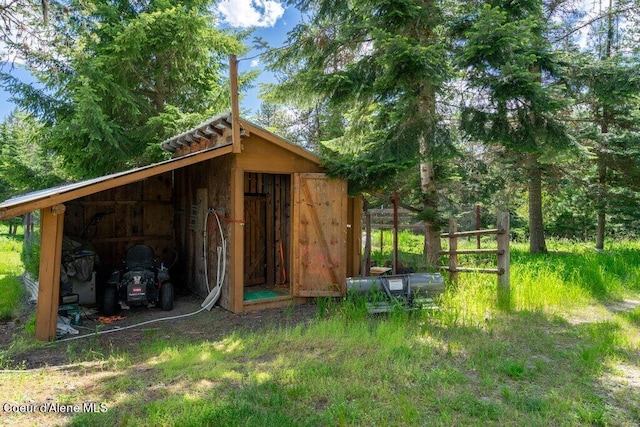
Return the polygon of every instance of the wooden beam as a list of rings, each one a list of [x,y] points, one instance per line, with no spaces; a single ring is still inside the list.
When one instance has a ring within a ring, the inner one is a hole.
[[[229,228],[232,230],[230,238],[230,279],[229,288],[230,292],[229,299],[232,312],[242,312],[244,308],[244,222],[244,169],[237,167],[232,168],[231,187],[231,217],[234,221]]]
[[[454,253],[459,255],[464,254],[491,254],[500,255],[504,254],[504,250],[500,249],[457,249]],[[439,255],[448,255],[452,253],[450,250],[439,251]]]
[[[398,257],[399,257],[398,227],[399,223],[398,210],[399,200],[398,195],[395,190],[392,197],[393,205],[393,256],[392,271],[394,275],[397,274],[399,261]]]
[[[230,74],[231,98],[232,121],[233,137],[233,153],[239,153],[242,151],[241,143],[239,113],[239,99],[238,76],[238,63],[235,55],[231,55],[229,60]]]
[[[371,216],[369,212],[368,205],[368,201],[361,196],[359,196],[362,201],[363,208],[365,216],[365,245],[364,254],[361,261],[359,276],[368,276],[371,264],[371,248],[372,244],[371,225]]]
[[[300,173],[295,173],[292,177],[292,185],[290,190],[291,210],[291,216],[292,220],[291,225],[291,232],[289,237],[290,259],[290,278],[291,284],[290,289],[292,295],[297,295],[299,292],[299,275],[298,271],[301,265],[300,244],[300,224],[301,196],[300,182],[301,180]]]
[[[362,246],[362,222],[363,200],[363,196],[357,196],[352,198],[348,198],[348,229],[347,256],[347,260],[350,261],[347,266],[347,276],[357,276],[360,274]]]
[[[502,272],[498,277],[498,287],[497,291],[498,295],[498,305],[500,309],[508,311],[511,307],[510,278],[510,253],[509,218],[509,212],[499,212],[497,218],[497,228],[505,231],[504,233],[498,234],[497,239],[498,249],[503,253],[499,253],[497,259],[497,267]]]
[[[476,230],[458,232],[455,233],[455,237],[464,237],[480,235],[501,234],[505,233],[505,230],[500,228],[496,229]],[[450,233],[444,233],[440,235],[443,238],[447,238],[452,237]]]
[[[501,269],[485,268],[479,268],[461,267],[457,267],[453,270],[448,266],[440,266],[439,269],[446,270],[452,273],[460,272],[464,272],[487,273],[492,274],[503,275],[505,271]]]
[[[205,221],[207,221],[207,213],[209,205],[208,198],[208,188],[196,188],[196,202],[195,235],[195,258],[194,262],[195,266],[195,285],[199,292],[206,293],[208,288],[212,289],[214,287],[209,285],[206,281],[205,269],[211,265],[208,261],[208,254],[204,254],[205,240],[209,236],[204,234],[205,228]],[[208,271],[212,271],[210,268]]]
[[[92,238],[91,241],[93,243],[107,243],[130,242],[135,242],[144,243],[145,241],[156,240],[162,240],[173,241],[173,235],[167,234],[149,234],[147,235],[132,236],[110,237],[106,237]],[[130,225],[129,217],[124,220]],[[132,227],[128,224],[124,229],[129,229]]]
[[[449,249],[450,253],[449,258],[449,269],[451,280],[457,287],[458,281],[458,277],[457,273],[458,269],[457,244],[457,239],[456,235],[457,231],[457,221],[453,218],[449,220]]]
[[[372,217],[381,216],[386,216],[390,217],[394,213],[394,209],[392,208],[381,208],[377,209],[370,209],[370,210]],[[405,208],[398,207],[398,214],[401,215],[406,215],[415,216],[417,212],[411,211]]]
[[[205,135],[209,136],[209,137],[215,134],[216,135],[220,135],[221,133],[214,128],[209,125],[207,125],[202,131]]]
[[[58,312],[61,256],[65,205],[55,205],[41,210],[41,254],[39,274],[39,281],[38,298],[36,314],[36,324],[35,339],[43,341],[51,341],[55,339]]]
[[[420,230],[424,230],[424,223],[421,223],[417,224],[400,224],[398,225],[398,229],[407,229]],[[393,224],[387,224],[373,223],[371,227],[375,230],[383,230],[388,229],[386,230],[392,229],[394,228]],[[448,237],[448,235],[444,236],[440,236],[443,237]]]
[[[309,299],[302,297],[282,296],[275,298],[264,300],[248,301],[244,302],[244,306],[243,311],[248,312],[267,309],[274,308],[290,307],[296,304],[302,304],[306,303]]]

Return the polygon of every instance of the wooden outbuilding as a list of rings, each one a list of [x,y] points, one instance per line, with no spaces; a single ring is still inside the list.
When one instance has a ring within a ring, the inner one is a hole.
[[[0,203],[0,219],[6,219],[37,210],[41,212],[41,252],[36,330],[36,338],[43,340],[55,339],[63,235],[84,237],[94,246],[105,270],[117,267],[127,248],[137,243],[149,244],[161,259],[171,260],[177,253],[178,261],[171,272],[175,286],[189,288],[204,298],[220,276],[222,288],[219,304],[230,311],[237,312],[301,302],[310,297],[345,295],[345,277],[358,274],[361,234],[361,199],[348,197],[346,181],[326,177],[317,156],[234,114],[229,113],[215,117],[188,131],[163,142],[162,147],[175,155],[172,159],[148,166],[16,197]]]

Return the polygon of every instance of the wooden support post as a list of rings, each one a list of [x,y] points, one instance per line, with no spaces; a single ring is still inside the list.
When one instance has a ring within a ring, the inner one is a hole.
[[[205,231],[206,227],[205,222],[208,221],[208,188],[196,188],[196,209],[195,228],[195,247],[196,247],[194,264],[196,272],[195,278],[195,285],[201,296],[205,296],[209,293],[208,289],[210,286],[207,282],[207,278],[205,274],[205,269],[209,266],[208,259],[210,259],[209,254],[204,252],[205,246],[210,253],[211,248],[206,243],[209,239],[210,230]],[[213,271],[211,268],[207,271]]]
[[[231,55],[229,59],[230,76],[231,96],[232,127],[233,153],[239,153],[242,151],[240,131],[239,114],[239,97],[238,74],[238,62],[235,55]]]
[[[230,227],[231,231],[229,239],[230,252],[229,261],[230,270],[229,297],[231,310],[236,313],[244,311],[244,222],[245,218],[244,205],[244,169],[234,165],[234,169],[232,169],[231,186],[231,216],[234,220]]]
[[[398,270],[398,222],[399,224],[398,217],[398,207],[399,201],[397,192],[394,192],[393,195],[393,254],[393,271],[392,269],[393,274],[397,274]]]
[[[480,205],[476,203],[475,207],[476,225],[476,230],[480,230],[481,228],[481,216]],[[481,236],[477,234],[476,238],[477,242],[477,249],[481,249]]]
[[[364,202],[365,222],[365,246],[363,259],[361,261],[361,267],[360,276],[370,276],[371,256],[371,214],[369,210],[369,203],[365,198]]]
[[[50,341],[55,340],[59,300],[60,271],[65,205],[55,205],[48,208],[42,208],[41,213],[41,254],[39,276],[38,300],[36,314],[36,322],[35,339],[43,341]]]
[[[347,262],[347,268],[346,273],[347,277],[353,277],[358,276],[363,269],[364,262],[362,254],[363,246],[362,242],[363,230],[362,216],[363,208],[363,196],[348,197],[347,202],[347,252],[346,256]]]
[[[510,310],[511,306],[510,283],[510,249],[509,212],[499,212],[497,218],[497,229],[500,231],[497,235],[498,253],[497,259],[498,277],[498,305],[501,310]]]
[[[457,273],[458,266],[457,243],[457,222],[453,218],[449,220],[449,270],[452,283],[456,285],[458,284],[458,271]]]

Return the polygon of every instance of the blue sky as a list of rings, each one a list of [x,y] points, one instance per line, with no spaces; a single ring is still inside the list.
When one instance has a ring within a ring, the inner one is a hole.
[[[281,2],[273,0],[221,0],[217,7],[221,24],[233,28],[244,29],[251,28],[255,29],[253,34],[247,41],[250,46],[254,37],[259,37],[263,39],[272,47],[278,47],[287,43],[287,33],[293,29],[300,19],[300,14],[298,10]],[[241,104],[241,108],[255,113],[261,104],[258,96],[260,89],[260,83],[270,83],[275,81],[273,74],[262,71],[253,88],[244,94]],[[250,70],[263,70],[264,64],[259,57],[255,58],[262,51],[250,50],[245,57],[250,59],[244,60],[240,58],[239,68],[240,72]]]
[[[220,26],[241,29],[255,28],[254,34],[246,41],[250,46],[254,37],[260,37],[268,42],[270,46],[275,47],[282,46],[286,41],[286,34],[295,27],[300,18],[300,13],[294,8],[276,0],[222,0],[217,3],[217,10]],[[274,82],[274,77],[269,73],[262,71],[253,88],[244,94],[241,104],[242,110],[255,113],[261,104],[258,96],[261,83]],[[4,118],[14,109],[14,105],[9,101],[9,94],[0,88],[0,121]],[[249,60],[241,60],[239,64],[240,71],[255,70],[262,70],[264,65],[259,57]],[[17,67],[11,72],[24,81],[34,81],[26,69]],[[244,57],[248,58],[258,55],[260,51],[252,50]]]
[[[8,116],[15,107],[15,105],[9,101],[10,94],[6,92],[0,87],[0,120],[1,120]],[[27,70],[21,67],[16,65],[11,71],[12,74],[24,82],[35,82],[35,80]],[[10,65],[6,65],[7,67]]]

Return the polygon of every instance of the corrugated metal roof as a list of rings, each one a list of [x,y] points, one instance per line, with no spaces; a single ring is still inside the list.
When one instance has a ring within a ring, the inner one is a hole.
[[[187,131],[163,141],[161,145],[164,150],[169,152],[176,153],[180,148],[187,147],[192,143],[203,138],[209,140],[214,146],[220,142],[216,140],[224,134],[224,130],[232,128],[231,112],[226,112],[209,119]],[[245,136],[249,132],[258,130],[271,141],[312,161],[319,163],[320,159],[312,152],[280,136],[279,136],[255,123],[241,117],[239,120],[241,127],[241,136]]]
[[[196,126],[189,130],[165,140],[161,144],[162,149],[174,153],[179,147],[187,147],[190,143],[195,141],[202,137],[209,139],[216,139],[223,134],[223,129],[232,127],[231,114],[232,113],[226,112],[213,117]]]
[[[0,204],[0,219],[4,219],[30,212],[44,207],[51,206],[101,191],[134,182],[156,175],[226,154],[231,153],[231,145],[216,147],[142,167],[95,178],[32,192],[8,199]]]

